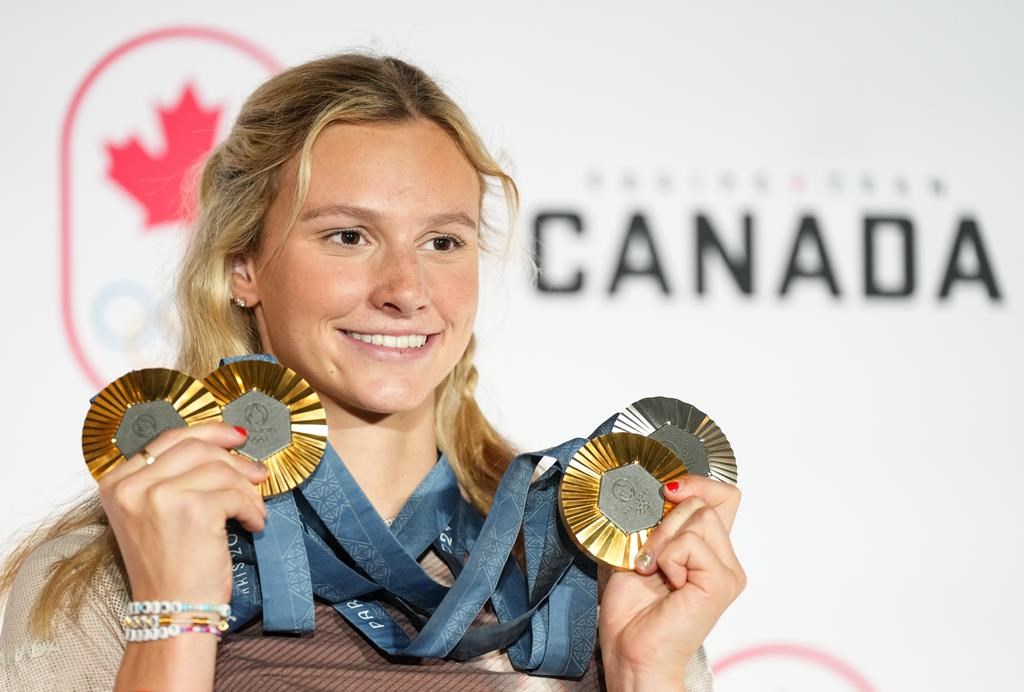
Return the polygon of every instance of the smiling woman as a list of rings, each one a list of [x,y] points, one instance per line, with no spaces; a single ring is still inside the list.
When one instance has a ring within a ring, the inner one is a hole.
[[[254,309],[261,344],[304,374],[330,406],[382,413],[404,412],[434,405],[428,394],[445,378],[468,347],[477,306],[478,242],[477,217],[482,193],[475,171],[448,135],[431,121],[411,121],[392,125],[334,125],[324,130],[312,148],[310,185],[306,197],[312,212],[302,213],[293,230],[288,228],[290,190],[285,189],[269,210],[261,252],[235,262],[232,291]],[[408,349],[410,336],[419,348]]]
[[[728,540],[739,497],[735,487],[694,478],[663,490],[675,507],[653,534],[635,571],[603,575],[598,654],[591,662],[595,630],[552,601],[542,628],[528,619],[508,617],[515,595],[526,609],[526,582],[515,559],[491,564],[491,519],[507,509],[495,497],[503,473],[516,473],[513,448],[490,425],[474,401],[473,326],[477,309],[479,257],[489,231],[481,215],[490,184],[498,182],[513,217],[518,200],[515,184],[487,152],[461,110],[420,70],[396,59],[347,54],[306,63],[275,76],[250,96],[228,138],[210,155],[203,172],[198,222],[180,275],[179,296],[183,326],[179,368],[199,378],[222,359],[263,352],[298,372],[321,397],[328,425],[328,463],[341,481],[319,488],[314,508],[297,501],[304,542],[323,559],[309,561],[317,597],[315,630],[310,637],[271,637],[270,616],[231,623],[228,604],[257,590],[243,571],[246,546],[269,531],[267,505],[256,490],[267,470],[228,451],[245,443],[247,430],[216,423],[169,430],[100,480],[99,494],[25,543],[0,575],[0,590],[12,590],[0,645],[5,689],[247,689],[276,679],[283,689],[392,689],[396,684],[503,689],[710,689],[701,642],[746,580]],[[490,573],[500,586],[486,609],[445,610],[451,595],[474,589],[474,575]],[[293,546],[278,546],[260,558],[263,597],[273,590],[272,568],[295,561]],[[329,522],[356,522],[374,539],[365,543],[329,535]],[[467,627],[475,616],[478,628],[430,643],[428,636],[461,618]],[[438,525],[404,526],[419,505],[436,507]],[[573,568],[556,577],[567,590],[575,589]],[[138,627],[152,627],[156,641],[138,641]],[[232,630],[218,648],[219,625]],[[597,593],[582,589],[591,610]]]
[[[311,148],[309,185],[297,223],[291,225],[295,160],[282,171],[286,183],[269,208],[259,251],[232,258],[232,290],[252,311],[261,347],[303,375],[321,396],[333,434],[332,441],[380,514],[393,517],[436,460],[434,392],[467,351],[476,313],[478,286],[478,221],[483,191],[479,175],[450,136],[431,120],[411,120],[371,125],[333,124],[323,130]],[[374,427],[364,424],[368,418],[388,418],[388,428],[406,432],[394,454],[382,454]]]

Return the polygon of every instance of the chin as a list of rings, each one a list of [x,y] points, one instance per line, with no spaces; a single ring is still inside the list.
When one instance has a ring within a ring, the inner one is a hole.
[[[410,388],[387,384],[374,388],[370,388],[359,393],[353,392],[346,400],[355,407],[361,410],[376,414],[387,415],[405,413],[416,410],[432,399],[433,389],[422,390],[418,388]]]

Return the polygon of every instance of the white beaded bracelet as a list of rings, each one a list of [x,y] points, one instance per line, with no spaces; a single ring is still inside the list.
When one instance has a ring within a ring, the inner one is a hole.
[[[160,627],[139,629],[125,628],[124,633],[126,640],[131,642],[161,640],[177,636],[181,633],[181,629],[177,624],[164,627]]]
[[[229,604],[191,604],[178,601],[131,601],[128,606],[128,614],[172,614],[194,612],[210,612],[217,613],[225,619],[231,616],[231,608]]]

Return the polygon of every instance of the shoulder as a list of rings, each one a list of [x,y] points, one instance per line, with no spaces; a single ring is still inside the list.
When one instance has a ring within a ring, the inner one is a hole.
[[[19,569],[12,586],[4,611],[4,623],[18,620],[22,615],[26,618],[35,603],[37,596],[41,594],[58,563],[76,554],[103,534],[105,527],[98,525],[82,527],[43,542],[28,555]],[[94,605],[95,599],[113,599],[119,606],[122,599],[126,605],[128,598],[126,586],[118,570],[111,565],[107,568],[101,568],[93,578],[83,598],[83,607]]]
[[[112,689],[123,650],[119,621],[129,598],[123,579],[114,566],[99,570],[82,596],[81,610],[73,617],[71,613],[58,611],[53,620],[53,637],[41,640],[33,634],[30,625],[31,615],[38,601],[44,594],[48,579],[59,562],[75,554],[103,533],[104,527],[97,525],[77,529],[42,543],[25,559],[16,576],[3,611],[3,621],[0,633],[0,689],[34,690],[39,689]]]
[[[104,527],[97,525],[90,525],[69,532],[46,541],[38,546],[28,557],[19,572],[18,579],[41,568],[46,569],[53,566],[57,562],[76,553],[103,532]]]

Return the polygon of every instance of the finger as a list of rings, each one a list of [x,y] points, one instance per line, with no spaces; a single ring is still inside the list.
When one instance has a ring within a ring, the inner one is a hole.
[[[251,497],[262,513],[265,513],[263,499],[257,486],[253,484],[242,474],[235,469],[219,461],[212,461],[191,469],[185,473],[168,478],[160,483],[162,487],[180,492],[207,492],[224,489],[236,489]]]
[[[715,508],[728,530],[731,530],[741,498],[740,490],[732,484],[693,474],[689,474],[676,479],[665,484],[663,492],[666,500],[677,504],[688,498],[699,497],[708,505]]]
[[[235,518],[248,531],[255,533],[263,530],[265,526],[266,510],[262,506],[262,498],[259,499],[260,507],[245,493],[234,489],[226,489],[208,493],[210,499],[224,509],[226,518]]]
[[[187,493],[188,501],[199,515],[201,520],[221,530],[227,519],[236,519],[248,531],[255,533],[263,530],[265,526],[265,517],[252,500],[248,493],[236,488],[225,488],[209,491]]]
[[[248,435],[245,429],[219,422],[213,422],[178,428],[174,428],[164,431],[143,448],[155,457],[159,457],[176,445],[188,439],[203,440],[224,449],[233,448],[243,443]],[[108,482],[115,482],[146,467],[146,456],[141,450],[104,476]]]
[[[252,483],[258,483],[266,478],[267,470],[265,466],[239,454],[233,453],[217,445],[201,439],[190,437],[184,439],[160,454],[157,461],[139,470],[136,474],[138,478],[154,482],[185,473],[196,467],[215,461],[244,475]]]
[[[736,570],[740,568],[738,559],[735,554],[729,534],[716,510],[709,506],[704,506],[693,512],[683,525],[678,529],[673,539],[685,532],[691,532],[696,534],[705,541],[720,560],[731,569]]]
[[[213,494],[226,490],[231,490],[239,493],[247,499],[255,514],[262,518],[266,516],[266,508],[257,488],[241,474],[218,462],[211,462],[188,472],[165,480],[153,486],[146,492],[145,499],[153,507],[177,507],[181,499],[199,495]]]
[[[659,524],[649,535],[635,562],[637,571],[643,574],[650,574],[657,570],[657,566],[654,560],[663,546],[667,544],[678,532],[693,514],[703,508],[707,508],[707,503],[701,497],[692,497],[680,501],[662,520]]]
[[[657,566],[674,589],[680,589],[688,583],[704,590],[710,590],[716,576],[720,579],[729,571],[705,540],[693,531],[683,531],[667,545],[657,559]]]

